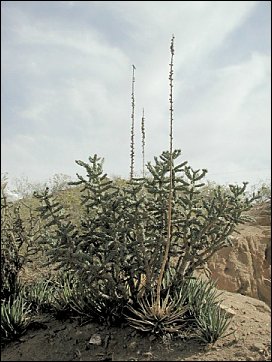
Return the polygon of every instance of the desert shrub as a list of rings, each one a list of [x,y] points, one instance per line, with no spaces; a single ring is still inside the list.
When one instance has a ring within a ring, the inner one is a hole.
[[[206,304],[194,315],[197,326],[197,331],[196,335],[205,343],[212,343],[216,342],[219,338],[223,338],[232,333],[225,333],[231,321],[230,317],[228,316],[226,311],[222,310],[219,305],[213,304]]]
[[[73,276],[66,273],[60,273],[49,279],[40,279],[34,282],[25,284],[22,290],[22,295],[28,305],[33,313],[48,312],[52,312],[57,316],[64,316],[69,317],[75,311],[78,313],[84,313],[83,309],[76,308],[76,305],[81,305],[81,299],[85,298],[86,291],[83,293],[78,293],[78,282]]]
[[[221,299],[218,299],[222,293],[219,293],[214,282],[210,280],[206,281],[194,278],[189,278],[183,280],[175,291],[167,289],[167,294],[161,300],[160,314],[156,309],[155,297],[152,294],[148,298],[146,295],[138,300],[138,304],[132,306],[128,305],[126,317],[131,326],[141,331],[160,335],[173,332],[185,338],[196,337],[205,343],[214,343],[218,338],[226,336],[226,331],[231,321],[226,312],[220,308]]]
[[[99,304],[98,313],[103,310],[103,315],[112,313],[110,306],[116,306],[116,314],[122,315],[124,306],[131,302],[137,305],[139,298],[146,294],[148,299],[157,283],[163,257],[166,237],[169,181],[169,152],[164,152],[159,158],[155,158],[155,164],[148,163],[150,177],[146,178],[133,179],[120,187],[111,181],[103,171],[103,161],[96,156],[89,158],[90,163],[76,161],[87,172],[87,178],[77,175],[79,180],[72,184],[80,186],[81,198],[84,209],[80,227],[76,226],[60,204],[48,190],[36,195],[43,205],[38,209],[47,222],[45,239],[48,249],[49,262],[64,271],[72,273],[81,289],[80,294],[85,294],[89,301],[84,306],[92,313],[94,303]],[[171,242],[162,291],[162,304],[168,289],[172,292],[178,289],[182,281],[192,276],[196,268],[202,267],[207,260],[217,251],[231,242],[229,237],[236,229],[237,225],[248,220],[242,213],[250,208],[255,196],[245,197],[246,182],[242,187],[231,185],[226,193],[218,185],[207,198],[200,197],[201,189],[204,185],[201,181],[207,171],[194,170],[184,162],[173,166],[173,186]],[[177,161],[181,151],[175,150],[173,154],[173,163]],[[53,240],[49,246],[48,240]]]
[[[34,195],[42,202],[39,210],[45,222],[45,233],[42,241],[46,246],[50,264],[73,277],[73,288],[69,283],[59,291],[60,308],[70,308],[86,314],[102,314],[106,319],[113,315],[118,319],[124,315],[123,309],[127,307],[131,314],[128,318],[135,328],[160,333],[179,330],[179,323],[183,323],[187,308],[181,301],[188,302],[189,310],[196,319],[200,329],[204,327],[203,338],[214,340],[223,332],[226,325],[223,316],[217,312],[212,289],[207,285],[189,284],[185,286],[184,281],[191,278],[196,269],[202,268],[213,254],[231,243],[230,236],[235,232],[238,225],[247,221],[244,212],[250,209],[256,197],[245,195],[246,181],[242,186],[232,185],[223,188],[219,186],[207,191],[203,180],[208,170],[194,170],[185,162],[177,163],[182,151],[173,149],[173,72],[174,36],[172,36],[169,81],[170,88],[169,101],[170,119],[169,150],[154,158],[154,163],[147,163],[148,177],[134,178],[134,65],[132,83],[132,112],[130,181],[123,183],[111,181],[103,171],[103,161],[96,155],[89,157],[89,162],[75,161],[78,165],[84,168],[86,176],[77,175],[78,181],[69,184],[79,186],[83,210],[79,222],[73,220],[58,198],[47,189]],[[203,300],[207,300],[207,304],[210,308],[210,325],[203,315]],[[145,131],[143,132],[142,155],[144,160]],[[187,289],[188,294],[185,299],[184,294]],[[86,299],[82,299],[78,295],[84,295]],[[179,292],[181,285],[184,292]]]
[[[53,283],[53,290],[51,302],[52,302],[53,311],[57,317],[68,317],[72,314],[78,314],[88,316],[88,310],[85,305],[86,301],[88,298],[88,290],[85,285],[81,286],[76,276],[67,272],[62,273],[57,274]]]
[[[266,202],[271,204],[271,180],[269,183],[268,181],[266,182],[263,181],[251,187],[253,193],[254,192],[258,192],[259,196],[258,203],[266,203]]]
[[[217,291],[216,287],[216,283],[211,280],[204,281],[206,280],[198,279],[194,277],[191,278],[185,279],[180,283],[179,287],[174,290],[175,297],[182,301],[182,304],[188,305],[191,314],[196,315],[203,309],[203,306],[212,305],[218,305],[223,301],[219,298],[222,293]]]
[[[17,338],[23,334],[26,330],[30,322],[30,308],[25,300],[22,295],[22,293],[18,293],[16,297],[7,300],[3,300],[1,304],[1,341],[4,342]]]
[[[24,285],[23,290],[23,297],[28,305],[30,306],[32,312],[36,313],[52,311],[55,292],[55,284],[52,280],[46,279],[41,279],[34,282],[30,283]]]
[[[31,258],[31,256],[37,253],[37,239],[40,238],[40,218],[36,215],[31,207],[20,201],[13,203],[8,201],[5,192],[5,185],[1,185],[1,300],[3,299],[7,300],[17,295],[20,284],[18,277],[21,270]]]
[[[205,281],[200,279],[191,278],[189,279],[185,279],[181,284],[179,290],[175,291],[184,304],[188,306],[189,315],[189,319],[191,319],[192,323],[190,327],[194,326],[194,332],[193,334],[200,338],[204,343],[213,343],[220,337],[224,337],[231,320],[225,311],[220,308],[221,301],[220,297],[222,293],[216,289],[216,284],[214,281],[210,280]]]
[[[52,305],[54,314],[59,318],[66,318],[72,315],[77,315],[81,316],[83,320],[90,320],[94,319],[102,322],[106,322],[110,324],[119,322],[122,317],[122,310],[123,308],[122,303],[116,300],[104,298],[97,298],[97,297],[92,288],[82,284],[80,280],[76,276],[66,272],[57,278],[54,284],[54,291]]]
[[[107,180],[102,171],[102,166],[96,155],[94,158],[90,158],[91,166],[79,161],[77,162],[85,167],[88,173],[88,181],[79,175],[79,184],[83,184],[82,193],[82,202],[85,208],[85,212],[82,218],[81,228],[77,230],[67,216],[58,214],[64,210],[57,202],[51,203],[52,197],[47,191],[42,195],[35,194],[45,205],[40,210],[44,218],[49,221],[47,225],[51,232],[49,236],[50,240],[54,240],[49,251],[52,261],[58,263],[60,268],[66,271],[71,272],[78,278],[83,286],[90,288],[94,299],[99,300],[101,305],[112,305],[116,303],[122,305],[138,287],[135,283],[134,273],[129,273],[133,267],[130,262],[133,258],[129,245],[124,244],[123,239],[128,237],[125,224],[120,233],[121,223],[133,223],[132,218],[119,220],[119,216],[125,209],[129,203],[135,200],[125,200],[124,191],[111,186],[112,182]],[[48,236],[45,241],[48,242]]]
[[[156,301],[156,296],[151,289],[151,292],[138,299],[137,305],[127,305],[127,312],[126,317],[129,322],[130,326],[134,327],[134,328],[144,332],[149,332],[158,335],[173,333],[178,333],[182,330],[184,330],[184,326],[186,322],[186,313],[189,307],[180,300],[184,297],[177,298],[177,294],[174,299],[169,290],[168,289],[166,296],[161,298],[159,311],[157,308]]]

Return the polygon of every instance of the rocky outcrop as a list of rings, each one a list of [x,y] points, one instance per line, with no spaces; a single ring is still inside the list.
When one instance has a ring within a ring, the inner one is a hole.
[[[265,302],[271,307],[271,211],[270,204],[267,203],[256,207],[250,212],[250,216],[254,217],[256,221],[242,225],[239,229],[240,234],[234,235],[233,241],[233,245],[222,249],[211,258],[208,263],[212,279],[217,280],[217,288],[231,292],[235,292],[258,299]]]

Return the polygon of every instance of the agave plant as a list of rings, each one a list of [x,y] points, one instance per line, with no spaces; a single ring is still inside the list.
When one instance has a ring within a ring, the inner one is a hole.
[[[76,292],[76,288],[77,282],[75,278],[75,277],[68,273],[64,272],[64,273],[58,275],[54,285],[55,291],[52,301],[53,310],[59,315],[64,314],[69,314],[73,312],[72,303],[72,301]]]
[[[30,321],[30,316],[29,316],[31,309],[30,307],[24,299],[21,293],[20,295],[16,297],[13,301],[11,299],[2,302],[1,307],[1,336],[3,341],[7,341],[15,338],[20,336],[25,332]]]
[[[54,289],[51,281],[49,280],[40,280],[34,284],[31,284],[24,287],[23,292],[25,298],[31,307],[32,311],[39,312],[46,311],[50,309],[52,305],[54,298]]]
[[[187,302],[192,313],[197,315],[203,308],[203,306],[215,305],[219,305],[221,301],[219,298],[222,293],[216,289],[216,282],[212,280],[205,281],[201,279],[192,278],[188,278],[183,281],[180,285],[179,289],[175,288],[175,292],[182,301],[183,299],[183,303]]]
[[[168,291],[165,298],[161,298],[159,308],[157,302],[157,296],[155,296],[152,289],[149,297],[145,295],[145,296],[138,300],[138,306],[135,308],[130,305],[127,306],[128,310],[132,313],[132,316],[126,316],[129,323],[133,328],[146,332],[150,332],[156,334],[176,333],[180,331],[183,327],[185,313],[187,312],[188,308],[185,306],[181,306],[179,300],[173,300],[170,295],[169,290]]]
[[[196,321],[198,329],[197,337],[205,343],[214,343],[219,339],[217,338],[222,338],[228,336],[234,332],[225,333],[231,321],[226,312],[219,307],[220,306],[213,304],[215,305],[209,305],[205,308],[202,308],[201,312],[195,316]]]
[[[191,278],[181,283],[179,290],[175,290],[176,298],[180,300],[183,303],[187,303],[191,317],[193,330],[192,333],[205,343],[214,343],[219,338],[223,338],[230,334],[225,334],[226,331],[231,321],[226,312],[220,308],[221,299],[218,299],[222,293],[217,290],[215,286],[215,282],[211,280],[205,281],[198,279]]]
[[[62,315],[66,316],[71,314],[75,314],[80,316],[87,320],[94,319],[104,321],[114,321],[123,318],[122,313],[124,305],[124,299],[116,297],[115,299],[101,293],[97,293],[97,290],[81,284],[77,277],[68,273],[64,273],[57,281],[52,304],[56,313],[60,316]]]

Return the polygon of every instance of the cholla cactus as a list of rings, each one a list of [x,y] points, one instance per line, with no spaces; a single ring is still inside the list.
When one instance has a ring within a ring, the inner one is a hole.
[[[214,253],[230,243],[230,235],[236,231],[237,225],[246,221],[243,212],[249,210],[256,197],[245,197],[246,182],[241,186],[230,185],[228,190],[222,190],[219,186],[205,197],[201,191],[204,186],[203,180],[208,170],[194,170],[185,161],[177,163],[182,151],[173,149],[173,71],[174,35],[171,40],[170,85],[170,141],[169,150],[154,158],[154,164],[148,162],[147,167],[151,177],[134,178],[134,65],[133,68],[132,91],[131,167],[130,180],[121,185],[111,181],[103,171],[103,161],[96,155],[89,157],[89,163],[75,161],[87,171],[87,179],[77,174],[79,181],[72,184],[81,186],[81,197],[85,210],[81,218],[81,224],[78,228],[63,210],[62,206],[54,201],[48,192],[37,196],[44,203],[40,209],[47,222],[47,239],[51,240],[50,260],[64,270],[70,272],[80,280],[79,284],[89,291],[97,310],[106,314],[122,317],[124,306],[130,304],[130,311],[136,310],[141,305],[144,312],[137,315],[141,318],[152,318],[155,325],[160,317],[162,330],[170,329],[169,324],[176,323],[185,314],[183,309],[176,313],[175,309],[179,303],[172,303],[172,298],[182,283],[192,276],[195,270],[202,267]],[[136,321],[137,327],[150,321]],[[146,302],[138,303],[143,296]],[[170,313],[165,324],[166,313]],[[201,325],[207,320],[199,320]],[[144,128],[142,122],[142,132],[144,136]],[[217,320],[217,311],[213,318]]]
[[[64,213],[62,206],[54,201],[48,191],[43,195],[37,195],[43,204],[40,210],[47,221],[46,240],[52,240],[49,252],[51,263],[55,263],[64,270],[73,272],[81,281],[82,285],[88,286],[99,300],[110,303],[120,301],[125,304],[130,300],[136,302],[138,297],[155,289],[162,269],[162,262],[166,258],[164,274],[162,281],[163,289],[175,288],[184,279],[192,275],[195,269],[201,267],[215,252],[229,243],[229,236],[235,231],[238,224],[246,221],[242,213],[249,209],[254,198],[248,199],[243,196],[246,184],[241,187],[231,185],[228,192],[222,192],[219,186],[208,198],[201,197],[202,182],[207,170],[194,170],[184,162],[176,164],[181,152],[175,149],[172,154],[173,167],[171,182],[169,177],[170,159],[169,150],[156,159],[154,164],[148,163],[147,167],[151,175],[148,179],[135,179],[119,186],[111,181],[103,171],[102,162],[96,155],[89,158],[90,163],[77,161],[87,172],[87,178],[78,175],[79,180],[75,184],[81,186],[82,203],[86,211],[81,217],[81,225],[77,228],[70,216]],[[172,185],[172,217],[169,249],[166,255],[166,242],[168,235],[168,207],[170,181]]]

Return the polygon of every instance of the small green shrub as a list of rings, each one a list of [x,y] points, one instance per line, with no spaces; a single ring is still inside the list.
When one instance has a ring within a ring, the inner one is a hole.
[[[31,308],[24,299],[21,293],[17,297],[12,300],[10,299],[6,301],[2,301],[1,308],[1,339],[5,342],[19,337],[25,332],[30,321],[30,312]]]
[[[115,322],[123,318],[123,313],[122,313],[124,306],[121,300],[116,299],[115,301],[107,297],[102,298],[95,294],[96,290],[83,285],[77,277],[68,273],[65,273],[60,276],[55,283],[55,286],[52,304],[55,313],[59,316],[79,315],[85,318],[90,319],[101,320],[99,321]]]
[[[71,298],[74,292],[75,288],[74,286],[75,282],[73,277],[67,273],[62,273],[64,274],[58,274],[54,283],[55,288],[55,292],[53,298],[52,304],[54,308],[55,309],[61,311],[71,311],[70,305],[71,303]]]
[[[229,325],[231,320],[227,315],[220,307],[221,299],[218,298],[223,294],[217,290],[215,282],[211,280],[206,281],[199,279],[191,278],[183,282],[178,293],[180,299],[182,298],[183,302],[187,305],[190,312],[190,316],[194,332],[193,333],[205,343],[214,343],[218,338],[222,338],[226,336],[225,332]]]
[[[197,336],[205,343],[215,343],[219,338],[223,338],[232,333],[225,333],[231,321],[226,312],[219,307],[218,305],[214,304],[207,304],[206,306],[201,308],[199,312],[194,314],[198,329]]]
[[[26,285],[23,290],[23,296],[33,312],[39,313],[40,312],[46,312],[51,310],[54,298],[55,289],[52,281],[48,280],[39,280],[34,283]]]
[[[31,207],[20,201],[16,203],[8,202],[5,190],[6,184],[1,184],[1,299],[7,300],[18,294],[18,290],[20,283],[18,278],[20,272],[33,255],[33,254],[37,254],[37,241],[40,237],[40,218],[33,211]]]
[[[216,283],[211,280],[205,281],[201,279],[192,278],[188,278],[181,282],[179,287],[175,289],[175,293],[177,294],[179,299],[183,301],[183,303],[188,304],[189,308],[192,313],[196,315],[202,310],[203,306],[215,305],[219,305],[221,301],[219,298],[222,293],[217,291],[216,287]]]
[[[85,304],[85,301],[87,297],[87,289],[80,286],[79,282],[75,275],[66,272],[60,275],[59,274],[55,282],[55,291],[52,304],[55,312],[60,315],[68,316],[72,314],[88,315],[88,311]]]
[[[175,300],[170,297],[169,290],[166,296],[160,300],[160,305],[158,307],[154,293],[152,291],[150,296],[148,298],[146,295],[138,300],[138,304],[135,306],[128,305],[127,308],[130,313],[131,314],[126,316],[129,323],[133,328],[146,332],[150,332],[157,335],[163,335],[167,333],[178,333],[183,327],[185,322],[184,317],[189,307],[181,306],[180,300]]]
[[[183,336],[195,336],[205,343],[213,343],[219,338],[226,337],[225,333],[231,321],[228,317],[225,311],[221,310],[220,305],[221,301],[219,298],[220,294],[215,286],[215,282],[211,281],[204,281],[200,279],[190,278],[180,283],[179,287],[173,290],[168,289],[164,298],[162,298],[160,308],[156,310],[155,299],[153,294],[148,298],[146,296],[139,300],[136,306],[128,306],[128,310],[132,313],[126,317],[130,325],[134,328],[145,332],[149,332],[161,335],[168,333],[174,333]]]

